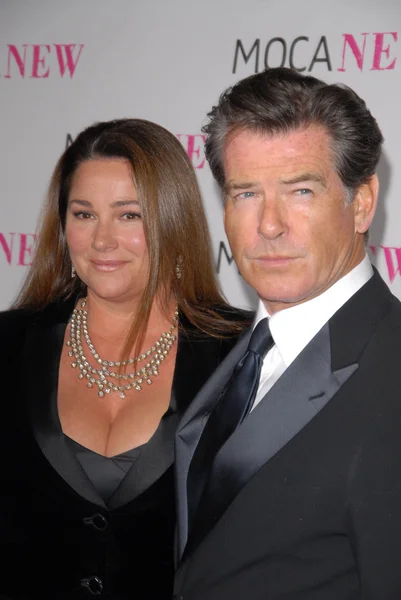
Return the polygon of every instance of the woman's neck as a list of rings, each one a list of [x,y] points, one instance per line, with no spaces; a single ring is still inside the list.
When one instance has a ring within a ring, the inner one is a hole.
[[[114,345],[123,346],[129,331],[137,316],[140,306],[140,300],[121,303],[113,301],[105,300],[96,296],[89,291],[87,297],[86,308],[88,315],[88,327],[90,335],[95,338],[110,342]],[[167,308],[161,307],[161,303],[159,298],[155,298],[151,308],[147,330],[144,338],[153,337],[158,338],[162,332],[169,328],[173,319],[176,306],[173,299],[167,303]]]

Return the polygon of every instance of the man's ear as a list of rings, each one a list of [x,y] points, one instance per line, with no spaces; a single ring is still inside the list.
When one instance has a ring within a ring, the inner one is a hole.
[[[375,213],[378,199],[379,187],[379,183],[377,175],[375,174],[370,177],[368,181],[359,187],[354,196],[353,202],[355,217],[355,232],[363,234],[367,232],[373,220]]]

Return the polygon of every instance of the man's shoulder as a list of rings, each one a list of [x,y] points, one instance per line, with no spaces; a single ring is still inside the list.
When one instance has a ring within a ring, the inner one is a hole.
[[[376,309],[379,315],[385,320],[391,320],[395,327],[401,327],[401,301],[392,291],[387,283],[383,279],[376,269],[375,270],[374,275],[366,287],[366,292],[364,297],[363,292],[363,287],[361,296],[362,302],[367,302],[372,304]]]
[[[365,318],[369,314],[378,316],[382,316],[390,310],[394,315],[401,314],[401,302],[392,292],[387,284],[376,269],[374,269],[374,274],[356,293],[352,295],[333,318],[345,316],[352,319],[364,317],[363,313],[366,313]]]

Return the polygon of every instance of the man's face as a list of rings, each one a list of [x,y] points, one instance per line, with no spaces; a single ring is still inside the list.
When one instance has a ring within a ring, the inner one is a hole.
[[[225,227],[233,255],[243,278],[258,293],[270,314],[318,296],[359,263],[364,255],[364,237],[373,217],[377,179],[357,191],[353,202],[347,206],[344,187],[335,169],[329,135],[323,127],[310,126],[290,133],[268,137],[245,130],[231,136],[225,146],[223,156],[226,186]]]

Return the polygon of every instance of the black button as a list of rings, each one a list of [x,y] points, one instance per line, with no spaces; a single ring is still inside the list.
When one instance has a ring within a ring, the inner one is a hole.
[[[108,521],[104,515],[100,513],[96,513],[90,517],[87,517],[83,519],[83,521],[86,525],[90,525],[96,529],[100,531],[104,531],[107,529],[108,525]]]
[[[82,587],[86,588],[92,595],[101,595],[103,591],[103,584],[101,580],[101,579],[96,576],[91,576],[93,577],[81,579],[80,583]]]

